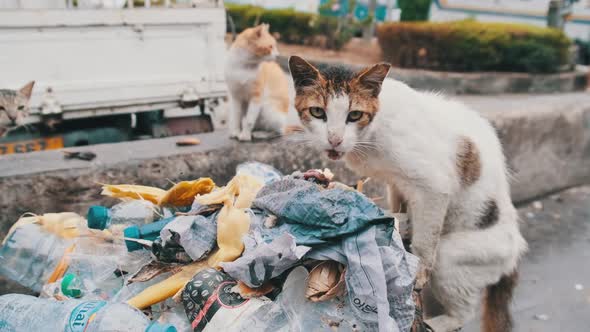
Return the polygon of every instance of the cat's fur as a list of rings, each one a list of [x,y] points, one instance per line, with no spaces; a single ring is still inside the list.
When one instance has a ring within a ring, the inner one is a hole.
[[[422,260],[416,287],[421,288],[428,280],[435,296],[445,308],[445,314],[426,321],[437,331],[453,331],[461,327],[471,316],[485,289],[487,295],[484,304],[484,331],[510,332],[511,322],[509,307],[519,259],[527,247],[519,229],[516,211],[511,201],[505,160],[499,140],[490,123],[464,105],[436,94],[415,91],[401,82],[386,78],[390,64],[378,64],[357,74],[340,67],[316,68],[299,57],[290,57],[289,64],[296,90],[295,106],[306,129],[305,135],[332,159],[344,159],[348,167],[361,175],[375,178],[389,185],[393,208],[399,208],[400,196],[407,205],[412,223],[412,250]],[[362,115],[355,113],[353,123],[351,111],[360,111]],[[323,113],[312,107],[323,109]]]
[[[230,96],[230,105],[228,117],[228,123],[231,137],[244,141],[252,140],[252,133],[255,129],[282,133],[285,125],[289,106],[289,85],[286,75],[274,60],[278,54],[275,38],[269,32],[269,27],[266,23],[255,27],[247,29],[239,34],[229,50],[225,74]]]
[[[29,102],[34,85],[34,81],[28,83],[19,90],[14,90],[0,89],[0,137],[5,135],[10,131],[21,125],[24,119],[28,115],[29,107]]]

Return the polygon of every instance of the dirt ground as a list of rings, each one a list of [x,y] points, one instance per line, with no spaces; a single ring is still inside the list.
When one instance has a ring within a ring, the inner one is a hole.
[[[297,45],[293,44],[278,43],[279,53],[284,56],[297,55],[301,56],[307,59],[314,60],[330,61],[349,64],[368,65],[382,61],[380,47],[376,38],[369,42],[366,41],[361,38],[354,38],[349,42],[340,51],[331,50],[314,46]],[[232,37],[227,33],[225,41],[228,46],[232,43]]]
[[[381,54],[381,50],[376,39],[373,39],[370,43],[360,38],[354,38],[341,50],[337,51],[308,46],[287,44],[279,43],[278,47],[280,54],[285,56],[296,55],[302,56],[307,59],[315,60],[332,61],[341,63],[367,65],[382,61]]]

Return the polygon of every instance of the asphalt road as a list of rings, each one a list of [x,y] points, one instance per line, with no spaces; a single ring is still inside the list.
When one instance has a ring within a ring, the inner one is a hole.
[[[520,272],[520,282],[517,288],[513,305],[513,313],[516,326],[515,331],[522,332],[577,332],[590,331],[590,186],[575,188],[519,208],[522,223],[521,228],[525,237],[529,243],[529,251],[522,261]],[[462,330],[468,332],[479,331],[479,316]]]

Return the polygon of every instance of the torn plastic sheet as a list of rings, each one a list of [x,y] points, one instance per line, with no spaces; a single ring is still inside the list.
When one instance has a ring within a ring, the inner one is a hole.
[[[278,276],[298,263],[301,258],[311,249],[306,246],[297,246],[294,238],[290,233],[285,233],[268,243],[261,243],[251,250],[246,250],[242,256],[233,262],[228,262],[220,264],[224,271],[234,278],[243,282],[250,287],[256,288],[261,286],[267,281]]]

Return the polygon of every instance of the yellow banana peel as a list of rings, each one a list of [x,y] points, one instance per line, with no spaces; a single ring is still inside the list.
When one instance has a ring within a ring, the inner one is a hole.
[[[209,178],[202,178],[192,181],[183,181],[176,184],[167,191],[159,188],[146,186],[122,184],[123,185],[103,185],[102,195],[110,196],[115,198],[124,199],[144,199],[161,206],[190,206],[193,202],[195,196],[210,193],[215,187],[215,183]]]
[[[217,220],[217,243],[220,250],[215,254],[210,256],[209,261],[209,265],[216,267],[222,262],[228,262],[233,261],[241,255],[244,249],[242,238],[249,231],[250,223],[250,215],[244,210],[250,207],[258,191],[262,188],[263,183],[257,179],[251,176],[242,174],[243,175],[237,175],[224,187],[205,195],[196,197],[195,202],[205,205],[218,204],[222,203],[224,205],[219,214]]]

